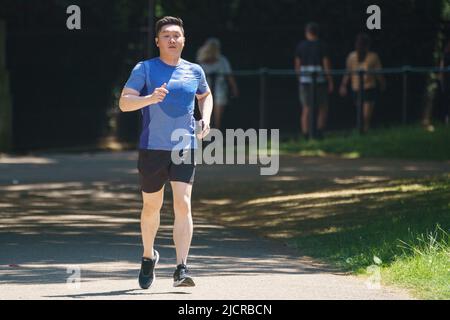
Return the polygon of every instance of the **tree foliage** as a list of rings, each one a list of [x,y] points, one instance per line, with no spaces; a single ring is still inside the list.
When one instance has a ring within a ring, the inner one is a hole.
[[[293,64],[293,55],[296,44],[303,38],[304,26],[308,21],[317,21],[321,26],[322,38],[329,44],[333,68],[342,68],[347,54],[353,49],[355,35],[361,31],[366,31],[367,7],[372,4],[380,5],[382,12],[382,30],[370,31],[374,50],[378,52],[385,66],[394,67],[406,64],[417,66],[429,66],[434,64],[433,53],[436,46],[437,33],[442,26],[441,13],[447,0],[376,0],[266,0],[155,0],[155,12],[149,13],[147,0],[0,0],[0,19],[7,20],[8,36],[8,65],[14,104],[15,144],[25,148],[37,145],[83,143],[101,135],[107,121],[106,112],[114,104],[114,94],[124,82],[130,70],[136,62],[146,57],[149,42],[148,19],[151,13],[156,19],[163,15],[181,16],[184,20],[187,40],[184,57],[193,61],[197,50],[207,37],[215,36],[221,39],[224,53],[231,61],[234,69],[256,69],[261,67],[291,69]],[[65,11],[70,4],[80,5],[82,12],[82,31],[68,31],[65,26],[67,15]],[[415,93],[424,88],[424,81],[418,80],[411,84]],[[290,105],[296,107],[296,94],[292,94]],[[50,98],[41,94],[52,87],[52,94]],[[58,142],[55,132],[66,132]],[[282,94],[285,88],[275,86]],[[84,130],[78,131],[81,122]],[[417,113],[421,107],[416,104]],[[29,132],[34,132],[32,139]]]

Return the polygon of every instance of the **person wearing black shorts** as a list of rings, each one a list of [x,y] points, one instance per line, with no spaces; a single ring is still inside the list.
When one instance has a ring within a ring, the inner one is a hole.
[[[362,130],[365,134],[369,130],[374,109],[375,106],[378,99],[379,91],[385,91],[385,80],[382,74],[366,73],[363,78],[364,84],[363,97],[361,96],[360,83],[360,77],[357,72],[361,70],[368,71],[373,71],[382,69],[382,65],[379,56],[374,52],[370,51],[370,39],[367,34],[361,33],[356,37],[355,48],[356,50],[350,53],[347,58],[346,67],[350,73],[345,75],[342,80],[340,90],[340,96],[346,96],[348,83],[351,79],[351,86],[354,105],[359,106],[361,105],[361,101],[363,98],[363,107],[362,111],[363,117],[363,126]]]
[[[200,121],[202,130],[199,134],[199,138],[206,136],[209,131],[213,102],[204,72],[200,66],[182,59],[181,55],[185,42],[183,24],[181,19],[173,17],[164,17],[156,22],[156,44],[160,51],[159,57],[139,62],[134,68],[122,92],[119,104],[121,110],[127,112],[140,110],[142,117],[142,131],[140,136],[138,166],[143,202],[141,217],[141,228],[143,247],[139,284],[144,290],[151,286],[155,278],[155,267],[159,259],[159,253],[154,248],[154,242],[160,222],[160,211],[163,201],[165,183],[169,180],[172,188],[175,218],[174,222],[173,237],[176,250],[176,267],[173,277],[175,286],[195,286],[194,281],[188,272],[187,260],[193,232],[193,224],[191,210],[191,195],[195,172],[194,150],[197,144],[195,132],[194,103],[196,97],[202,117]],[[178,141],[173,141],[172,134],[177,130],[184,130],[183,145]]]
[[[296,48],[294,62],[295,70],[299,78],[299,99],[302,106],[301,119],[301,130],[305,139],[308,139],[310,130],[309,125],[311,108],[315,108],[317,116],[317,128],[316,137],[320,139],[323,138],[323,133],[326,127],[328,112],[328,95],[334,91],[334,83],[332,77],[328,72],[331,68],[331,64],[326,44],[319,38],[319,26],[315,23],[308,23],[305,29],[306,40],[300,42]],[[316,106],[313,105],[313,80],[312,73],[317,71],[316,85]]]

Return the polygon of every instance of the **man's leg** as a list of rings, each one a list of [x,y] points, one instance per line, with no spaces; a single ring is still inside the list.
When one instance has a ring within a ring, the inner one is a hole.
[[[159,253],[155,250],[153,250],[154,241],[160,222],[160,211],[163,200],[163,193],[164,187],[162,187],[160,191],[149,193],[142,192],[143,198],[143,207],[141,215],[141,229],[144,251],[141,263],[141,269],[139,275],[139,284],[142,289],[148,289],[153,283],[155,279],[155,268],[159,258]]]
[[[305,105],[303,105],[301,117],[301,126],[302,134],[305,136],[307,136],[309,131],[309,116],[310,110],[309,106]]]
[[[171,183],[173,194],[173,201],[175,218],[173,232],[173,238],[176,249],[177,265],[182,264],[186,264],[188,255],[193,233],[193,224],[191,212],[191,201],[192,185],[187,183],[175,181],[171,181]]]
[[[322,84],[318,86],[317,95],[318,114],[317,117],[317,137],[322,140],[324,131],[326,130],[328,118],[328,111],[329,101],[328,90],[327,86]]]
[[[142,238],[144,249],[143,257],[153,259],[154,252],[153,250],[154,240],[159,227],[160,221],[160,210],[163,204],[164,186],[159,191],[152,193],[148,193],[142,192],[143,200],[143,206],[141,214],[141,228]]]
[[[308,139],[309,138],[308,134],[309,130],[309,117],[310,113],[311,97],[311,89],[310,85],[308,85],[300,84],[299,89],[299,100],[302,107],[301,109],[301,113],[300,122],[301,132],[304,138]]]
[[[374,108],[374,103],[372,102],[365,102],[363,105],[363,113],[364,123],[363,132],[368,132],[370,125]]]
[[[176,247],[177,267],[173,275],[174,281],[174,287],[185,286],[191,287],[195,286],[195,282],[189,275],[189,271],[186,264],[193,233],[193,224],[191,212],[191,199],[192,185],[188,183],[173,181],[171,183],[173,192],[174,204],[175,219],[173,233],[173,239]]]
[[[327,105],[323,105],[319,107],[318,120],[318,130],[322,132],[325,130],[327,122],[328,112],[328,107]]]

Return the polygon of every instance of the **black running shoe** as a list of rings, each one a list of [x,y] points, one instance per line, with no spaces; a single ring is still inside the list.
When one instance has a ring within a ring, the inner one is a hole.
[[[191,287],[195,286],[195,284],[193,280],[188,274],[189,272],[186,265],[182,264],[179,264],[173,275],[174,281],[173,287]]]
[[[152,259],[142,257],[141,268],[139,275],[139,284],[142,289],[147,289],[151,286],[155,279],[155,273],[154,271],[155,267],[159,260],[159,255],[158,251],[154,250],[154,258]]]

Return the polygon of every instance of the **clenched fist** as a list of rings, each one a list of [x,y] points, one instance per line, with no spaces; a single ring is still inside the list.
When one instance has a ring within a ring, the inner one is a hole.
[[[155,104],[161,102],[165,99],[165,96],[170,92],[165,88],[167,87],[167,83],[165,83],[160,87],[156,88],[152,94],[151,93],[150,98],[151,104]]]

